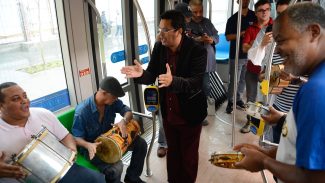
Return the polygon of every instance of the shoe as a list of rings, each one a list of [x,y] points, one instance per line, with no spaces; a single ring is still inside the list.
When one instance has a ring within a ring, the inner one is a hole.
[[[240,130],[241,133],[249,133],[250,131],[250,123],[248,120],[246,123]]]
[[[233,110],[233,103],[232,102],[228,102],[226,109],[226,113],[231,114]]]
[[[246,109],[246,107],[245,103],[241,100],[236,102],[236,106],[241,109],[244,110]]]
[[[203,126],[207,126],[209,124],[208,120],[205,119],[202,123]]]
[[[130,180],[128,176],[125,176],[124,181],[126,183],[146,183],[146,182],[142,180],[139,178],[138,178],[135,180]]]
[[[168,149],[164,147],[158,147],[157,152],[157,156],[161,158],[166,156],[167,152]]]

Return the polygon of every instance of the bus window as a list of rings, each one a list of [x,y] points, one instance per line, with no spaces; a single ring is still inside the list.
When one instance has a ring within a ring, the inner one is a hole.
[[[11,81],[15,82],[24,88],[28,94],[32,106],[43,107],[55,111],[70,105],[70,101],[67,86],[66,78],[63,63],[60,40],[58,30],[57,18],[54,0],[45,1],[33,0],[20,0],[18,1],[1,1],[0,12],[0,50],[1,54],[0,61],[0,83]]]
[[[106,71],[107,76],[113,76],[117,78],[121,84],[126,83],[127,79],[120,73],[120,69],[125,66],[125,47],[123,41],[123,27],[122,8],[121,1],[111,0],[96,0],[96,7],[100,14],[102,26],[103,30],[101,35],[100,31],[98,34],[100,39],[103,38],[103,49],[100,49],[101,53],[103,51],[105,52],[100,54],[105,57],[100,59],[102,59],[103,68],[107,70]]]

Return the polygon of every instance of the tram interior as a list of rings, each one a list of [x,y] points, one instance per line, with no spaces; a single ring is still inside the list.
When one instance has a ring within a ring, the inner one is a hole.
[[[179,2],[189,2],[180,0],[135,0],[131,1],[117,0],[50,0],[46,1],[34,0],[18,0],[14,1],[0,0],[0,83],[11,81],[16,82],[28,92],[32,107],[43,107],[59,115],[73,108],[96,91],[101,80],[106,76],[114,76],[120,81],[126,95],[120,99],[134,111],[150,115],[151,113],[145,109],[143,91],[146,86],[134,84],[132,80],[126,78],[120,71],[123,66],[133,64],[133,59],[138,58],[146,68],[150,59],[150,52],[156,39],[160,13],[172,8]],[[212,114],[207,117],[209,124],[202,127],[199,149],[199,163],[197,183],[259,183],[264,182],[261,173],[252,173],[244,170],[220,168],[213,165],[209,160],[214,152],[225,152],[232,151],[232,139],[235,144],[244,143],[258,144],[260,137],[251,133],[240,134],[239,130],[246,122],[246,111],[236,109],[234,132],[232,130],[232,114],[225,113],[227,102],[225,98]],[[203,0],[205,16],[210,19],[218,31],[220,41],[216,48],[217,73],[226,92],[229,79],[228,73],[229,43],[225,38],[225,30],[227,19],[238,10],[237,0],[231,0],[215,1]],[[157,118],[154,142],[150,157],[150,168],[153,176],[145,176],[147,168],[146,164],[140,179],[150,183],[162,183],[167,182],[166,157],[161,158],[157,157],[159,123]],[[142,136],[149,145],[153,134],[153,120],[142,118],[143,130]],[[124,166],[123,178],[130,161],[130,151],[122,157]],[[267,171],[265,173],[269,183],[275,182],[271,173]],[[141,15],[134,2],[138,3],[146,22],[141,20]],[[251,10],[256,0],[251,0],[250,6]],[[146,37],[146,26],[150,36]],[[275,14],[275,9],[271,12]]]

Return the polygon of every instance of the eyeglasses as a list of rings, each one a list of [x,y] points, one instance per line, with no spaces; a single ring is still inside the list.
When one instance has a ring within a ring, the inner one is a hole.
[[[258,13],[262,13],[270,11],[270,8],[266,8],[268,9],[261,9],[257,10]]]
[[[176,29],[171,29],[161,28],[163,29],[159,28],[158,29],[158,34],[162,34],[160,33],[166,34],[172,31],[178,30]]]

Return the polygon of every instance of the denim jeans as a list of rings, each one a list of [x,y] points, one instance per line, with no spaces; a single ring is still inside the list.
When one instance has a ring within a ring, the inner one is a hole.
[[[71,183],[75,182],[82,183],[90,183],[88,182],[95,183],[104,183],[105,181],[105,179],[104,174],[89,169],[78,165],[77,164],[73,164],[73,165],[66,174],[59,182],[60,183]]]
[[[238,69],[237,76],[237,84],[238,82],[237,89],[237,99],[235,100],[239,101],[242,100],[242,96],[245,89],[245,84],[246,84],[245,80],[246,68],[247,59],[239,59],[238,62],[238,66],[237,71]],[[233,98],[234,82],[235,63],[235,61],[234,59],[230,59],[229,62],[229,76],[230,78],[228,88],[228,102],[233,102]]]

